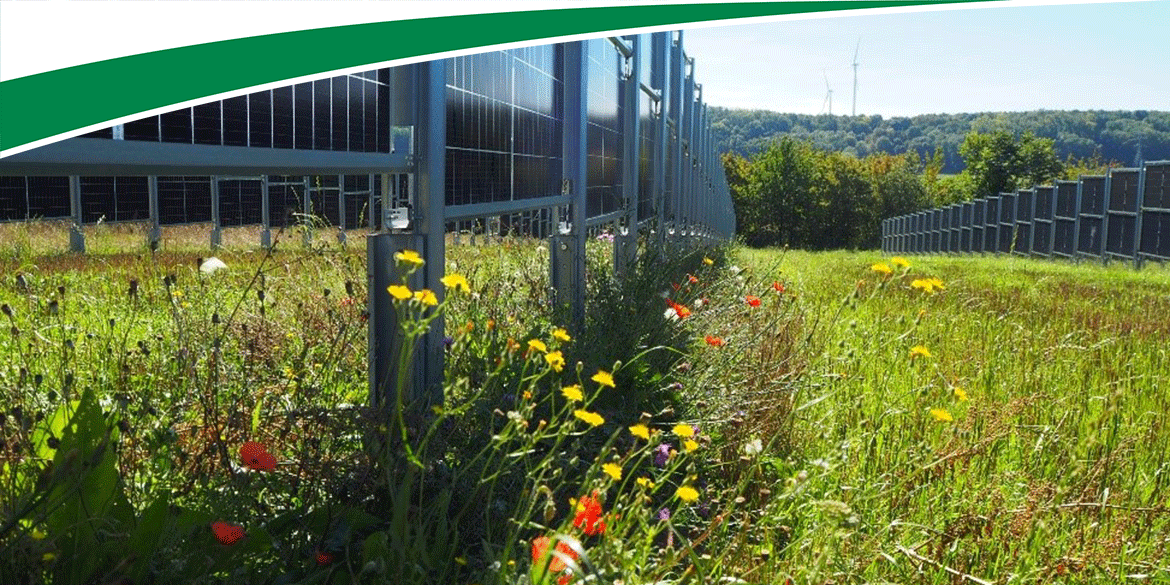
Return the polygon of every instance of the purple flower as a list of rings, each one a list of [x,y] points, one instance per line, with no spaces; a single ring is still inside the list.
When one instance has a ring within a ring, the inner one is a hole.
[[[692,425],[692,428],[695,436],[698,436],[700,433],[700,428],[696,425]]]
[[[452,346],[454,342],[453,338],[449,336],[445,336],[444,339],[444,345],[448,348]]]
[[[671,517],[671,513],[669,509],[664,507],[664,508],[660,509],[657,514],[657,518],[661,521],[668,521]]]
[[[665,467],[670,455],[670,444],[662,443],[655,449],[653,462],[656,467]]]

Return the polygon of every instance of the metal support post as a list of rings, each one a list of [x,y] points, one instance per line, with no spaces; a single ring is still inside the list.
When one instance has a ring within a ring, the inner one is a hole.
[[[1077,180],[1074,213],[1074,223],[1072,249],[1071,253],[1073,257],[1079,259],[1080,255],[1079,245],[1080,241],[1081,215],[1082,211],[1081,209],[1084,186],[1084,177],[1080,176]]]
[[[561,307],[568,305],[570,325],[577,333],[583,329],[585,312],[584,302],[587,171],[586,151],[587,95],[588,87],[586,50],[583,41],[562,44],[564,55],[564,83],[563,160],[562,177],[563,193],[570,196],[569,217],[562,220],[566,229],[558,229],[550,247],[550,278],[556,293],[555,303]]]
[[[260,246],[266,249],[272,246],[271,238],[270,205],[269,194],[270,190],[268,182],[268,175],[261,176],[261,203],[262,229],[260,237]]]
[[[423,269],[423,285],[432,291],[441,303],[445,292],[441,282],[445,269],[445,235],[446,165],[446,94],[447,60],[435,60],[416,65],[417,142],[417,158],[414,207],[415,218],[411,222],[416,234],[421,236],[425,261]],[[438,317],[420,342],[424,368],[415,387],[416,397],[426,405],[440,404],[443,398],[444,360],[444,318]]]
[[[1055,256],[1055,247],[1057,227],[1057,217],[1058,203],[1060,195],[1060,181],[1054,181],[1053,186],[1050,205],[1050,212],[1049,216],[1051,220],[1049,235],[1048,253],[1050,258]]]
[[[70,205],[72,221],[70,228],[70,251],[77,253],[84,253],[86,248],[83,227],[83,216],[81,200],[80,176],[72,175],[69,179]]]
[[[1141,268],[1142,262],[1141,248],[1143,225],[1143,215],[1144,199],[1146,180],[1147,175],[1146,170],[1147,165],[1143,162],[1142,166],[1138,169],[1138,176],[1134,225],[1133,261],[1135,269]]]
[[[212,222],[213,224],[210,236],[210,245],[213,250],[222,246],[222,234],[220,210],[220,178],[214,175],[211,179],[211,202]]]
[[[158,249],[161,237],[158,197],[158,177],[153,175],[148,177],[148,196],[149,218],[151,224],[147,239],[148,248],[153,251]]]
[[[375,180],[381,180],[372,174],[368,174],[368,183],[369,191],[367,197],[366,217],[369,230],[374,231],[380,229],[378,222],[379,218],[375,211],[376,207],[375,200]]]
[[[347,224],[346,220],[345,197],[345,175],[338,175],[338,232],[337,237],[340,244],[345,245],[347,236],[346,231]]]
[[[1108,231],[1110,200],[1110,193],[1112,186],[1112,180],[1113,170],[1109,169],[1105,175],[1101,220],[1101,234],[1100,245],[1098,248],[1098,254],[1103,263],[1108,263],[1109,257],[1107,252],[1108,248]]]
[[[668,225],[667,236],[672,241],[680,232],[680,204],[682,200],[683,176],[683,142],[686,135],[684,125],[684,85],[686,65],[682,49],[682,31],[676,31],[677,37],[671,46],[670,80],[669,85],[670,100],[669,105],[670,119],[674,121],[675,139],[672,149],[673,157],[671,168],[671,190],[667,220]]]
[[[667,70],[669,66],[669,57],[668,46],[670,33],[666,32],[653,33],[651,42],[652,46],[651,88],[658,93],[654,131],[654,148],[652,166],[652,181],[651,190],[656,216],[654,245],[661,251],[665,243],[666,221],[665,199],[666,179],[666,160],[669,137],[667,126],[668,105],[673,101],[669,95]]]
[[[618,222],[614,243],[614,271],[617,278],[623,276],[627,268],[636,260],[637,248],[638,196],[640,181],[640,159],[641,141],[640,132],[641,54],[640,35],[629,37],[632,49],[632,56],[623,57],[629,61],[629,76],[621,82],[621,98],[623,117],[622,191],[623,199],[623,216]]]
[[[311,246],[313,237],[311,221],[311,202],[310,189],[311,187],[310,176],[303,176],[301,215],[299,223],[301,227],[302,235],[302,243],[306,248]]]

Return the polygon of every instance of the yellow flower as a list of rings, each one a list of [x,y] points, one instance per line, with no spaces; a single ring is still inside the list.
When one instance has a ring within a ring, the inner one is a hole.
[[[644,477],[640,477],[636,479],[637,485],[647,489],[651,489],[654,487],[654,483],[651,479]]]
[[[397,262],[410,265],[416,268],[421,266],[426,262],[419,256],[417,252],[412,250],[403,250],[403,251],[395,253],[394,257]]]
[[[54,560],[57,555],[52,552],[47,552],[42,555],[42,561],[46,562],[50,562]]]
[[[605,463],[602,468],[604,473],[610,476],[614,481],[620,481],[622,477],[622,469],[620,465],[612,463]]]
[[[943,422],[949,422],[953,421],[953,417],[947,410],[943,409],[939,409],[935,408],[930,410],[930,414],[936,421]]]
[[[903,257],[898,256],[891,258],[891,263],[898,267],[903,268],[908,268],[911,264]]]
[[[968,400],[968,395],[966,391],[960,387],[956,386],[953,389],[954,396],[961,402]]]
[[[39,529],[34,528],[30,536],[35,540],[42,540],[47,537],[47,534]]]
[[[930,277],[932,278],[920,279],[916,279],[911,282],[911,287],[920,289],[929,294],[933,294],[937,288],[937,290],[942,290],[945,288],[942,281],[936,277]]]
[[[532,339],[527,342],[530,351],[538,351],[542,353],[547,353],[547,346],[543,342],[538,339]]]
[[[522,395],[523,399],[526,400],[531,400],[533,395],[532,396],[532,392],[528,391],[524,391]]]
[[[699,492],[690,486],[681,486],[676,491],[676,496],[683,501],[689,503],[697,501],[699,497]]]
[[[876,263],[871,266],[871,270],[878,272],[884,275],[889,275],[893,272],[891,268],[885,263]]]
[[[932,355],[926,347],[922,345],[917,345],[912,347],[910,351],[910,356],[912,360],[918,357],[930,358]]]
[[[402,301],[411,299],[412,294],[408,287],[401,285],[390,285],[387,290],[394,299]]]
[[[714,261],[708,257],[704,257],[702,262],[706,265],[713,265]]]
[[[460,556],[454,558],[455,562],[460,565],[465,566],[466,566],[468,561],[465,557]]]
[[[601,415],[587,411],[582,409],[574,410],[574,416],[594,427],[604,424],[605,420]]]
[[[583,394],[580,385],[572,385],[561,388],[561,392],[567,399],[575,401],[583,401]]]
[[[545,354],[545,359],[553,370],[557,372],[562,372],[565,362],[561,351],[555,351]]]
[[[692,426],[683,424],[679,424],[674,426],[672,430],[674,434],[680,437],[689,438],[694,436],[694,430]]]
[[[552,333],[553,337],[563,342],[567,342],[571,341],[571,337],[564,328],[555,328]]]
[[[438,302],[437,298],[433,291],[426,289],[414,292],[414,298],[423,304],[429,306],[436,306]]]
[[[648,427],[645,425],[640,423],[629,427],[629,431],[635,436],[641,438],[645,440],[649,440],[650,436]]]
[[[611,374],[602,370],[598,370],[598,372],[590,379],[603,386],[607,386],[612,388],[616,388],[613,378]]]
[[[470,292],[470,284],[464,276],[457,274],[450,274],[441,278],[440,280],[445,287],[450,289],[454,289],[464,293]]]
[[[683,444],[687,452],[692,452],[696,450],[699,446],[697,442],[687,439]]]

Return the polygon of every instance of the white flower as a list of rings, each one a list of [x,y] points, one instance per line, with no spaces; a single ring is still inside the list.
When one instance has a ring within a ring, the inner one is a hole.
[[[207,274],[212,274],[216,271],[229,268],[224,262],[214,256],[205,260],[199,267],[200,272]]]
[[[755,456],[762,452],[763,448],[761,439],[755,437],[754,439],[744,444],[743,451],[750,456]]]
[[[696,299],[693,303],[694,308],[698,309],[702,307],[704,303],[704,300],[700,298],[701,299]]]
[[[664,313],[664,318],[673,321],[678,321],[679,319],[678,313],[676,311],[673,307],[666,309]]]
[[[733,275],[735,275],[739,274],[742,270],[741,268],[736,265],[732,265],[728,267],[728,271]]]

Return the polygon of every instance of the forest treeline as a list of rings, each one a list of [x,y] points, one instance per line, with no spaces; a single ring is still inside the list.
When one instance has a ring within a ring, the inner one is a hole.
[[[1142,160],[1170,160],[1170,111],[1043,111],[996,113],[937,114],[905,117],[810,115],[757,110],[736,110],[714,107],[709,110],[716,151],[748,156],[766,149],[775,138],[782,136],[809,142],[818,149],[850,154],[863,159],[876,153],[897,154],[913,153],[923,159],[941,154],[941,174],[955,174],[966,168],[960,149],[969,134],[1003,131],[1016,135],[1031,134],[1037,137],[1051,139],[1059,160],[1097,158],[1130,166]]]
[[[956,174],[944,174],[945,162],[941,150],[925,158],[913,152],[899,154],[873,153],[860,158],[851,152],[823,149],[809,140],[786,135],[772,140],[765,147],[747,157],[731,152],[723,153],[722,161],[735,207],[739,234],[749,246],[789,246],[807,249],[872,248],[879,247],[883,219],[924,209],[1048,183],[1058,178],[1075,179],[1082,174],[1102,174],[1110,164],[1099,158],[1059,158],[1054,139],[997,130],[967,133],[956,150],[964,169]]]

